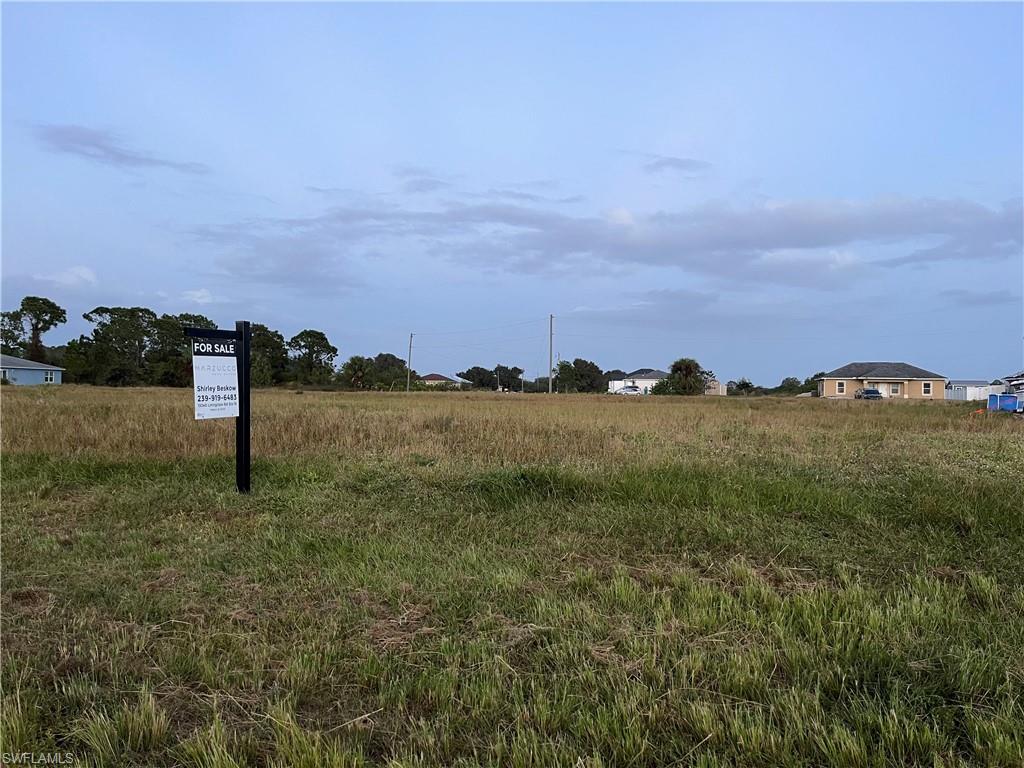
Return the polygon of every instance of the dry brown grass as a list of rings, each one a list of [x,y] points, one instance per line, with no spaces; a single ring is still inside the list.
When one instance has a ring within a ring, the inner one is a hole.
[[[596,469],[614,463],[655,463],[680,458],[780,458],[803,465],[838,462],[870,472],[873,467],[924,461],[933,466],[993,468],[1024,449],[1024,427],[1014,420],[973,414],[970,405],[949,403],[872,403],[810,399],[642,398],[441,393],[387,394],[320,392],[255,391],[253,398],[253,455],[266,458],[315,455],[342,458],[410,458],[470,466],[538,463]],[[123,459],[175,459],[233,453],[233,421],[194,421],[190,390],[101,388],[64,386],[57,388],[5,388],[2,397],[3,452]]]

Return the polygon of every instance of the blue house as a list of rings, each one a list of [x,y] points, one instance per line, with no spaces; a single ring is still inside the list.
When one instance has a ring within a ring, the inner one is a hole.
[[[13,384],[24,385],[58,384],[62,383],[62,374],[64,369],[59,367],[23,359],[8,355],[0,355],[0,375],[2,379]]]

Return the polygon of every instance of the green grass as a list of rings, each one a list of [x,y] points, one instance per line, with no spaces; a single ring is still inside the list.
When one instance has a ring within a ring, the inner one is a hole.
[[[952,469],[936,458],[887,462],[812,460],[750,445],[746,448],[727,455],[694,449],[635,462],[460,461],[419,453],[394,456],[270,456],[257,459],[251,496],[236,495],[228,458],[137,459],[6,450],[3,460],[3,752],[71,751],[90,764],[118,766],[549,766],[899,766],[1024,765],[1024,494],[1019,474]],[[969,454],[975,441],[969,432],[940,436]],[[1006,470],[1015,460],[993,455],[991,463]],[[845,421],[854,441],[872,439]]]

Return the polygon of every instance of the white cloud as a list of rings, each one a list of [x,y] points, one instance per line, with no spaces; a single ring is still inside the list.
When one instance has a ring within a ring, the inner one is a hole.
[[[635,220],[631,212],[627,208],[618,207],[607,212],[607,218],[610,223],[627,227],[631,227],[635,225]]]
[[[199,288],[201,289],[187,290],[182,293],[182,299],[191,302],[202,305],[214,303],[215,299],[211,292],[206,288]]]
[[[48,275],[36,274],[32,276],[36,279],[51,282],[64,286],[70,287],[84,285],[97,285],[97,277],[94,271],[87,267],[78,265],[71,267],[56,273]]]

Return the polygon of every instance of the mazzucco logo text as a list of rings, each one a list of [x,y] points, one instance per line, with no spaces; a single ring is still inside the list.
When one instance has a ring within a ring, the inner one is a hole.
[[[73,765],[76,761],[74,754],[69,752],[35,753],[23,752],[19,753],[3,752],[0,756],[3,765]]]

